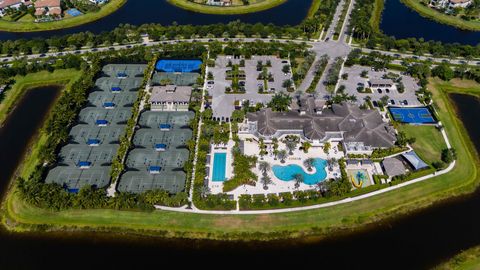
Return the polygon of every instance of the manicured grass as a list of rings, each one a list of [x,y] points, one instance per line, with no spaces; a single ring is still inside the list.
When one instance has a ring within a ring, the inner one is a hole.
[[[439,200],[473,191],[479,182],[478,170],[479,164],[478,158],[463,126],[457,117],[447,95],[442,88],[442,84],[432,80],[430,87],[433,93],[433,97],[439,109],[439,115],[453,146],[457,149],[458,159],[455,168],[447,174],[425,181],[363,200],[321,209],[288,213],[264,215],[208,215],[179,213],[166,211],[144,212],[139,211],[93,210],[71,210],[56,212],[27,205],[19,199],[13,190],[8,194],[4,210],[5,216],[3,221],[10,230],[31,230],[40,225],[45,229],[45,225],[53,230],[80,229],[146,232],[168,237],[208,238],[215,239],[263,239],[301,237],[312,235],[323,237],[337,230],[352,229],[389,217],[395,216],[428,206]]]
[[[404,4],[417,12],[422,16],[431,19],[440,23],[447,24],[465,30],[480,31],[480,21],[467,21],[455,16],[451,16],[424,5],[418,0],[401,0]]]
[[[480,268],[480,246],[478,246],[467,250],[457,255],[448,261],[442,264],[435,268],[435,270],[474,270]]]
[[[370,24],[375,31],[379,31],[379,27],[384,7],[384,0],[375,0],[374,6],[374,10],[370,19]]]
[[[421,159],[430,164],[441,159],[441,151],[447,147],[440,131],[434,126],[420,126],[403,124],[398,126],[398,130],[406,133],[408,137],[412,137],[417,138],[415,142],[412,146]]]
[[[316,12],[319,8],[321,4],[321,0],[313,0],[308,12],[307,17],[308,18],[312,18],[315,14]]]
[[[212,6],[191,2],[187,0],[166,0],[171,4],[179,7],[184,9],[196,12],[208,14],[220,14],[224,15],[241,14],[251,13],[266,10],[282,4],[288,0],[268,0],[260,1],[248,5],[236,6]]]
[[[26,76],[18,76],[14,78],[15,82],[11,89],[6,91],[2,100],[0,100],[0,125],[5,120],[7,116],[14,108],[16,103],[28,89],[35,87],[48,85],[55,84],[60,84],[71,81],[74,79],[79,77],[81,72],[73,69],[68,69],[66,70],[56,70],[52,73],[45,71],[40,72],[36,73],[27,74]]]
[[[110,2],[106,4],[97,12],[93,12],[82,15],[81,16],[64,18],[63,20],[50,22],[36,23],[32,20],[28,19],[29,15],[23,16],[28,18],[24,20],[23,18],[18,21],[14,22],[0,19],[0,31],[17,32],[31,32],[53,30],[68,28],[77,26],[95,21],[100,19],[109,15],[117,10],[125,4],[127,0],[110,0]]]

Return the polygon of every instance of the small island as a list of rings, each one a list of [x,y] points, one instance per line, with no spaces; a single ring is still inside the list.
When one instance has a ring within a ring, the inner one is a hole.
[[[226,15],[241,14],[251,13],[266,10],[277,6],[286,2],[288,0],[166,0],[170,3],[183,9],[201,13]]]
[[[78,0],[38,0],[34,1],[18,0],[0,0],[0,31],[17,32],[30,32],[55,30],[78,26],[84,24],[95,21],[109,15],[117,10],[125,4],[127,0],[90,0],[86,1]]]

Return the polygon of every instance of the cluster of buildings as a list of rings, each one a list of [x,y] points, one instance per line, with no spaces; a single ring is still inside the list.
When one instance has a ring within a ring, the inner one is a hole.
[[[216,6],[231,6],[232,4],[232,0],[207,0],[206,3],[207,5]]]
[[[466,8],[470,6],[473,2],[472,0],[431,0],[430,2],[430,6],[435,8],[444,10],[449,11],[458,8]]]
[[[45,16],[61,17],[63,10],[62,12],[61,0],[38,0],[34,1],[24,0],[0,0],[0,17],[5,16],[9,10],[19,10],[23,7],[29,8],[32,7],[35,9],[34,15],[38,17]],[[97,5],[106,3],[108,0],[89,0],[87,1]]]

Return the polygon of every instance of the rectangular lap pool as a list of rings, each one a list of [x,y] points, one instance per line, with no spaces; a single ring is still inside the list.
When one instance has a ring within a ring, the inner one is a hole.
[[[403,108],[399,107],[389,107],[389,110],[395,121],[403,123],[416,124],[429,124],[436,123],[435,119],[430,111],[427,107]]]
[[[213,168],[212,181],[215,182],[222,182],[226,180],[226,157],[227,153],[214,153]]]

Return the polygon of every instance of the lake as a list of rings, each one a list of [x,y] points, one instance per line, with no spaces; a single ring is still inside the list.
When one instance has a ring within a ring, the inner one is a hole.
[[[480,32],[468,31],[458,29],[454,27],[439,23],[421,16],[415,11],[409,8],[398,0],[385,0],[385,6],[382,17],[380,28],[385,34],[399,38],[407,38],[411,37],[422,38],[425,40],[432,40],[441,41],[444,43],[458,43],[476,45],[480,42]]]
[[[120,24],[128,24],[139,25],[149,23],[159,23],[163,25],[169,25],[176,21],[179,24],[184,24],[203,25],[219,23],[226,23],[237,20],[240,20],[247,23],[262,23],[266,24],[271,23],[278,25],[297,25],[305,18],[310,7],[312,0],[289,0],[283,4],[265,11],[240,15],[219,15],[203,14],[189,11],[182,9],[170,4],[165,0],[128,0],[126,4],[117,11],[110,15],[95,22],[67,29],[34,33],[16,33],[0,32],[0,40],[40,37],[47,37],[55,35],[60,35],[86,31],[97,33],[104,31],[109,31],[115,28]]]
[[[431,267],[463,250],[480,244],[480,216],[477,211],[480,204],[480,191],[475,194],[443,202],[434,206],[394,220],[384,220],[361,231],[345,234],[320,241],[312,240],[302,242],[291,240],[264,243],[254,242],[248,243],[162,239],[151,236],[133,236],[111,233],[72,232],[22,234],[13,234],[6,232],[0,232],[0,265],[2,269],[11,269],[32,268],[39,269],[61,266],[65,268],[80,268],[89,269],[93,266],[110,269],[130,267],[136,269],[152,266],[165,267],[172,265],[184,267],[192,263],[227,267],[249,267],[253,265],[270,269],[277,267],[298,267],[303,265],[323,269],[331,268],[366,269],[425,269]],[[11,158],[18,160],[27,143],[42,122],[45,114],[57,95],[58,90],[52,86],[29,91],[12,114],[4,127],[0,132],[1,152],[3,156],[1,186],[3,190],[7,185],[6,176],[12,173],[16,164],[5,159]],[[459,115],[464,122],[470,135],[475,138],[476,148],[480,151],[479,128],[476,116],[480,114],[479,99],[471,96],[459,95],[452,95],[452,99],[456,103]]]

